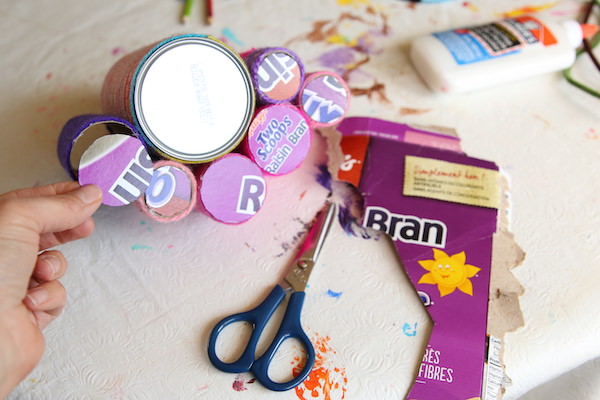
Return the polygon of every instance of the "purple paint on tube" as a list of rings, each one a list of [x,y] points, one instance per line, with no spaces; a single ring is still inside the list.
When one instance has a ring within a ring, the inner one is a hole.
[[[102,136],[115,133],[131,135],[137,137],[137,131],[135,127],[127,121],[113,116],[97,114],[83,114],[72,118],[66,122],[59,136],[57,147],[57,155],[60,162],[72,179],[76,180],[79,161],[84,151],[97,139]]]
[[[274,47],[255,50],[244,56],[244,59],[250,71],[252,81],[256,92],[257,98],[262,104],[275,104],[292,101],[297,95],[304,79],[304,67],[298,55],[287,48]]]
[[[296,169],[304,160],[310,148],[312,133],[307,120],[301,110],[291,105],[280,104],[263,107],[255,116],[248,131],[245,143],[246,152],[249,156],[261,169],[270,174],[277,175],[286,174]]]
[[[208,166],[201,175],[199,181],[199,199],[202,206],[208,214],[218,221],[233,224],[245,222],[256,214],[262,206],[266,193],[266,185],[262,171],[254,162],[247,157],[240,154],[229,154],[215,161]]]
[[[103,193],[102,203],[109,206],[121,206],[129,204],[137,200],[146,190],[151,182],[153,171],[153,164],[145,148],[140,140],[131,136],[119,134],[113,134],[98,138],[82,155],[79,167],[79,181],[80,185],[93,184],[99,186]]]
[[[300,107],[307,115],[313,126],[317,127],[332,126],[341,122],[349,109],[350,91],[345,81],[338,75],[332,72],[326,71],[310,73],[306,78],[299,94],[298,103]]]
[[[196,204],[197,192],[197,187],[196,180],[190,168],[182,164],[172,161],[158,161],[154,166],[154,170],[150,184],[144,194],[139,198],[138,203],[143,212],[153,219],[162,222],[173,222],[182,219],[190,213]]]

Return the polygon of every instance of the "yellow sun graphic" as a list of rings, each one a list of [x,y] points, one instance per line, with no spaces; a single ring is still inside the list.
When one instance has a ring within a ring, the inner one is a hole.
[[[472,265],[465,264],[466,258],[465,251],[449,256],[443,251],[433,248],[434,260],[422,260],[418,261],[421,266],[429,272],[423,275],[420,279],[418,283],[438,285],[438,289],[441,297],[454,292],[456,288],[469,295],[473,296],[473,286],[469,279],[476,275],[481,269]]]

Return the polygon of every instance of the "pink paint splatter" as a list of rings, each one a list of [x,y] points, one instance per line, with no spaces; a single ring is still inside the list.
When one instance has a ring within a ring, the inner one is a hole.
[[[126,52],[125,48],[121,46],[116,46],[118,47],[113,48],[111,52],[112,55],[114,56],[118,56],[126,53]]]
[[[237,375],[232,385],[232,387],[235,391],[239,392],[243,391],[247,391],[248,389],[249,388],[245,387],[245,382],[244,378],[240,375]]]

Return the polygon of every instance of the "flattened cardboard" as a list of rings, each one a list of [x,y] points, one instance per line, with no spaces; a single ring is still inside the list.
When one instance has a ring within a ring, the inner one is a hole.
[[[489,300],[480,301],[484,308],[483,315],[487,315],[488,323],[479,321],[484,330],[479,329],[477,342],[482,342],[484,349],[491,341],[498,350],[498,364],[501,364],[501,343],[504,333],[523,325],[523,319],[517,299],[522,293],[522,288],[509,270],[521,262],[524,256],[522,251],[514,241],[507,227],[508,223],[506,210],[508,206],[505,194],[508,190],[508,182],[500,176],[497,186],[500,189],[498,227],[493,229],[489,229],[481,238],[486,242],[485,247],[489,249],[488,273],[482,280],[479,272],[471,278],[488,289]],[[456,379],[455,373],[441,368],[450,368],[441,364],[441,353],[430,345],[425,351],[423,362],[419,370],[420,375],[426,374],[435,378],[445,378],[445,384],[432,384],[427,391],[419,391],[419,377],[407,399],[433,399],[446,398],[450,399],[485,398],[489,400],[501,398],[501,386],[510,380],[504,376],[502,365],[499,365],[500,374],[498,386],[491,385],[488,381],[498,377],[498,369],[487,368],[488,356],[487,351],[479,352],[472,358],[477,359],[478,367],[474,367],[479,378],[468,377],[473,382],[477,382],[474,389],[469,389],[473,394],[463,394],[458,386],[461,382]],[[340,150],[339,144],[342,138],[340,129],[323,128],[318,131],[328,138],[329,170],[335,178],[345,174],[356,164],[364,169],[364,160],[357,160]],[[421,155],[425,153],[434,159],[453,159],[457,162],[459,154],[449,155],[447,151],[432,150],[432,152],[422,148],[437,143],[424,141],[419,149],[405,143],[401,146]],[[391,137],[391,141],[401,141],[406,138],[403,131],[415,129],[406,125],[383,122],[388,127],[380,130],[389,133],[388,128],[396,124],[395,137]],[[494,165],[461,155],[463,163],[467,161],[497,171]],[[462,340],[457,330],[454,334],[445,335],[448,341]],[[371,133],[379,131],[371,126],[365,131],[370,131],[370,135],[381,138],[387,135]],[[358,123],[363,126],[371,124],[371,119],[359,118]],[[377,185],[384,185],[379,176],[370,176],[370,180],[377,181]],[[404,263],[409,262],[406,254],[399,249],[400,256]],[[342,126],[345,135],[354,130]],[[354,118],[347,118],[344,123],[352,125]],[[454,140],[452,150],[456,152],[458,142]],[[439,140],[438,147],[444,146],[444,140]],[[456,290],[439,298],[453,295]],[[485,390],[490,390],[493,395],[486,395]],[[434,140],[439,134],[431,132]],[[385,145],[390,146],[390,137]],[[495,373],[496,377],[490,377],[491,372]],[[462,236],[458,242],[466,239]],[[448,256],[456,255],[449,252]],[[465,265],[470,265],[468,259]],[[450,391],[449,385],[454,385]],[[450,378],[454,382],[447,382]],[[417,280],[416,287],[420,286]]]

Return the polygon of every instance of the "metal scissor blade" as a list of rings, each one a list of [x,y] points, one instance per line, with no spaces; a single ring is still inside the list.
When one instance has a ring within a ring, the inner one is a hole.
[[[291,267],[284,279],[284,287],[290,288],[294,291],[304,291],[313,268],[319,255],[335,215],[336,207],[334,203],[328,203],[319,213],[299,250],[297,255],[292,263]]]

